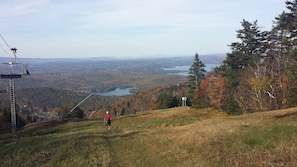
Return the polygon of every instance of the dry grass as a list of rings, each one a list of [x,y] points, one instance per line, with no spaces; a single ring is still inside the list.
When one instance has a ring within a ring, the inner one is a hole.
[[[0,134],[0,153],[2,166],[138,166],[211,166],[297,166],[297,120],[297,108],[238,116],[230,116],[212,109],[197,110],[183,107],[171,109],[154,111],[147,111],[142,113],[114,118],[112,125],[112,131],[108,133],[104,132],[104,127],[102,119],[97,119],[80,121],[52,122],[27,126],[19,132],[19,142],[12,142],[10,133]]]

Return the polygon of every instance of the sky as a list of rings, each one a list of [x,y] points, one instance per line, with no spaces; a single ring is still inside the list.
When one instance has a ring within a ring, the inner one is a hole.
[[[15,47],[18,49],[17,56],[20,58],[85,58],[94,57],[127,58],[150,57],[173,56],[194,56],[196,52],[200,55],[217,54],[224,54],[230,52],[229,44],[236,41],[236,31],[242,28],[240,23],[244,19],[251,22],[257,21],[258,26],[263,30],[270,30],[273,24],[273,19],[286,10],[285,4],[285,0],[214,0],[210,1],[198,0],[78,0],[0,0],[0,34],[5,40],[0,39],[0,57],[6,56],[10,51],[6,43],[11,47]]]

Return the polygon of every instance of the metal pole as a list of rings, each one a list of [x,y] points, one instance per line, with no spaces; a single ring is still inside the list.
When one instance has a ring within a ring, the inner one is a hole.
[[[14,82],[13,78],[10,78],[9,82],[10,84],[10,92],[11,108],[11,120],[12,126],[13,140],[16,141],[17,139],[17,135],[16,120],[15,102],[14,89]]]

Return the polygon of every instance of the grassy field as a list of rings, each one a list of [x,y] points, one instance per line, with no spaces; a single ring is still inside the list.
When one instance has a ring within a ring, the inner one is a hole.
[[[102,119],[93,119],[76,121],[50,122],[29,125],[18,131],[18,142],[13,142],[11,132],[0,134],[0,166],[27,166],[31,167],[50,166],[66,167],[71,166],[90,166],[137,167],[141,166],[166,167],[180,166],[189,167],[194,166],[209,167],[236,166],[240,167],[269,166],[297,166],[297,108],[238,116],[228,116],[223,113],[210,109],[197,110],[188,108],[175,108],[166,110],[150,111],[119,117],[113,119],[111,132],[106,132]]]

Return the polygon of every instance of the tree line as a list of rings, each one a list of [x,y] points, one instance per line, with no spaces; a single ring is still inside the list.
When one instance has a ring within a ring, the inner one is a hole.
[[[278,15],[273,22],[273,25],[270,31],[262,31],[257,21],[250,22],[244,19],[241,23],[242,29],[236,30],[239,42],[234,42],[229,45],[231,52],[226,54],[226,58],[221,65],[209,73],[205,73],[204,69],[205,65],[200,61],[198,53],[195,56],[194,62],[189,70],[188,84],[190,100],[193,107],[214,107],[220,110],[225,111],[231,114],[236,114],[281,109],[296,106],[297,102],[297,47],[297,0],[285,2],[287,10]]]

